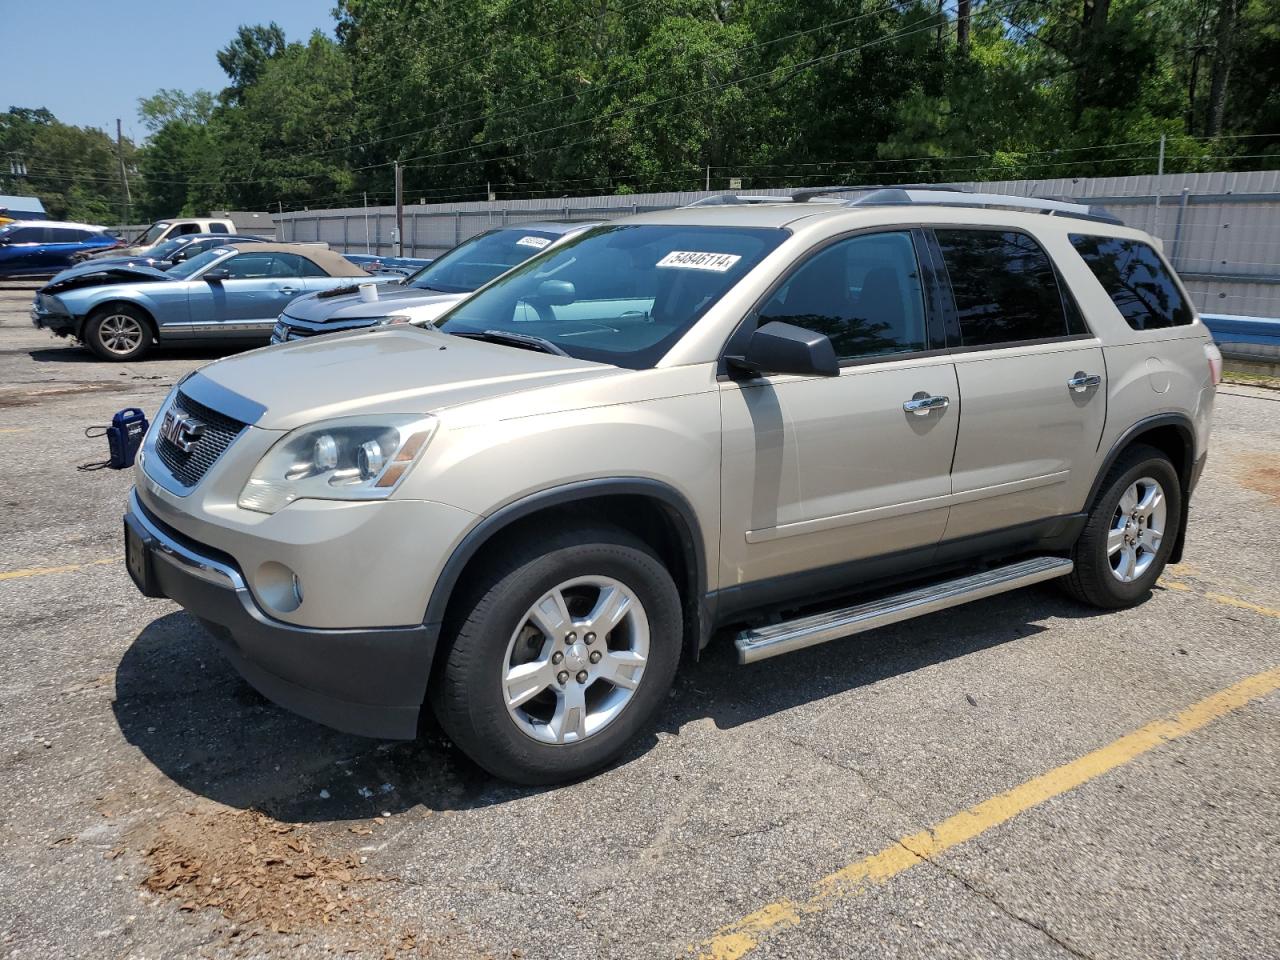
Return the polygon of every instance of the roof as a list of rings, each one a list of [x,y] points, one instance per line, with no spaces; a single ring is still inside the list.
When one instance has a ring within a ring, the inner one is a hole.
[[[39,198],[13,195],[0,195],[0,209],[6,209],[14,213],[45,214],[45,209]]]
[[[366,271],[339,254],[332,251],[299,244],[251,242],[226,244],[239,252],[250,252],[254,253],[275,252],[290,253],[304,257],[326,271],[329,276],[340,277],[359,277],[367,279],[369,275]]]

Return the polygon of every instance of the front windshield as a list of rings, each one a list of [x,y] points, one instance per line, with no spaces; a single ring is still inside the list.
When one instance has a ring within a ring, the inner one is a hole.
[[[231,252],[231,248],[219,247],[204,252],[190,259],[171,268],[167,272],[168,276],[181,280],[189,279],[202,269]]]
[[[134,245],[148,245],[153,243],[169,229],[171,223],[165,222],[158,222],[150,227],[145,233],[138,237],[133,242]]]
[[[485,233],[466,241],[435,260],[405,281],[405,285],[421,289],[452,293],[467,293],[473,291],[514,266],[523,262],[553,243],[561,235],[534,229],[506,228]]]
[[[451,334],[509,333],[542,339],[571,356],[636,369],[652,367],[703,314],[788,235],[784,229],[666,225],[615,225],[598,227],[517,268],[449,312],[437,326]]]
[[[185,238],[174,238],[165,241],[155,246],[150,253],[151,258],[164,259],[185,245]]]

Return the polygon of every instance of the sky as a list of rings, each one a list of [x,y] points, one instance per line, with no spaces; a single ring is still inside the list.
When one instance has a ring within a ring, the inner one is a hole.
[[[131,0],[0,0],[0,29],[3,69],[0,75],[0,112],[11,106],[46,107],[61,121],[75,125],[102,127],[114,135],[116,117],[123,121],[125,135],[137,141],[147,134],[137,118],[137,100],[163,88],[221,90],[228,80],[216,62],[216,52],[230,41],[239,25],[277,21],[290,41],[306,39],[316,27],[333,36],[333,0],[187,0],[177,3]]]

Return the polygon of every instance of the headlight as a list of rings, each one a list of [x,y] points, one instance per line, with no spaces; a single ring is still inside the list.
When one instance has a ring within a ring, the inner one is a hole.
[[[276,443],[257,464],[237,501],[241,508],[272,514],[297,499],[372,500],[389,497],[424,449],[436,428],[436,419],[429,416],[382,416],[342,418],[294,430]]]
[[[376,322],[378,326],[394,324],[403,324],[411,322],[411,317],[407,315],[389,315],[389,316],[378,318]]]

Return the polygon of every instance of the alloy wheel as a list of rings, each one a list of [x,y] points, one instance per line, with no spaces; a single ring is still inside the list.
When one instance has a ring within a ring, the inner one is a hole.
[[[109,352],[123,356],[134,352],[142,342],[145,332],[140,321],[127,314],[108,315],[98,326],[98,336],[102,344]]]
[[[603,576],[588,576],[565,581],[543,594],[526,612],[510,638],[504,663],[503,696],[509,714],[523,733],[543,743],[562,744],[579,742],[603,730],[625,710],[641,681],[649,653],[649,619],[635,592],[619,581]]]
[[[1112,573],[1121,583],[1130,583],[1142,577],[1154,563],[1166,530],[1167,504],[1163,489],[1159,482],[1150,477],[1142,477],[1128,487],[1118,503],[1107,538],[1107,550]]]

